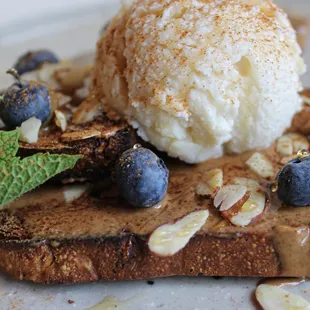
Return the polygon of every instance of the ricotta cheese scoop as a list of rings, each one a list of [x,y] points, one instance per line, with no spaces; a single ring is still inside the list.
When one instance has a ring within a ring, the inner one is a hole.
[[[128,120],[142,138],[168,154],[190,163],[202,162],[210,158],[219,156],[226,152],[241,152],[251,149],[267,147],[289,127],[294,114],[301,109],[301,99],[298,93],[301,89],[300,75],[305,72],[305,65],[301,56],[301,50],[296,41],[296,35],[285,13],[269,0],[137,0],[131,4],[127,3],[114,18],[98,43],[92,91],[102,102],[106,111],[112,110]]]

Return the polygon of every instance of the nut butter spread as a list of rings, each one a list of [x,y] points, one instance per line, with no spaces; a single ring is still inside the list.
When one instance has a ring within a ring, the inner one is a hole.
[[[79,238],[111,236],[118,236],[125,233],[134,233],[142,236],[149,235],[159,226],[176,220],[196,210],[208,209],[210,213],[208,220],[197,234],[202,235],[212,235],[224,238],[237,238],[244,234],[252,234],[271,240],[281,263],[281,276],[310,276],[310,264],[306,264],[309,253],[309,240],[310,208],[280,207],[279,203],[272,197],[270,207],[258,221],[246,227],[233,226],[223,218],[213,205],[213,200],[200,197],[195,193],[196,184],[200,182],[204,173],[214,168],[222,168],[224,177],[224,184],[231,184],[234,177],[244,177],[258,181],[270,196],[267,186],[273,177],[268,180],[260,177],[245,164],[254,152],[247,152],[237,156],[233,155],[211,160],[195,166],[183,164],[172,160],[166,160],[170,173],[168,193],[162,202],[155,208],[144,209],[128,207],[125,202],[120,199],[116,191],[112,189],[100,194],[84,194],[79,198],[71,203],[65,203],[60,188],[56,189],[57,194],[53,195],[55,189],[50,188],[44,189],[50,194],[38,194],[30,193],[31,199],[26,196],[12,205],[17,207],[1,211],[0,216],[8,212],[18,217],[26,234],[35,240],[58,239],[69,237]],[[273,164],[275,175],[282,166],[281,161],[282,157],[277,153],[275,144],[267,149],[259,151]],[[51,204],[51,196],[55,197]]]
[[[310,253],[309,231],[309,227],[291,227],[282,225],[278,225],[273,229],[273,234],[274,244],[280,258],[282,267],[282,274],[285,276],[299,276],[301,277],[310,274],[310,266],[308,262]]]

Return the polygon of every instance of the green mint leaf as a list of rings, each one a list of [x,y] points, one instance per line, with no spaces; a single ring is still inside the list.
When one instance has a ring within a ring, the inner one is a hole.
[[[18,128],[17,130],[11,131],[0,131],[0,161],[5,161],[12,160],[13,158],[16,154],[18,150],[19,146],[18,142],[20,135],[20,131]]]
[[[78,155],[69,155],[45,154],[39,153],[32,156],[24,158],[23,161],[16,157],[10,162],[0,162],[0,207],[18,198],[25,193],[32,190],[38,186],[44,183],[49,179],[63,171],[74,167],[76,163],[82,156]]]

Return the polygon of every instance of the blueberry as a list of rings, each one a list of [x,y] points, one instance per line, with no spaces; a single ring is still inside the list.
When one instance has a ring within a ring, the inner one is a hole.
[[[32,71],[38,69],[42,64],[47,63],[58,63],[59,61],[58,57],[52,52],[48,50],[39,50],[35,51],[30,51],[18,58],[18,59],[14,66],[13,66],[21,76],[24,73]]]
[[[18,82],[13,84],[0,98],[0,117],[5,125],[9,128],[15,128],[31,117],[34,116],[39,119],[44,123],[49,117],[51,113],[51,106],[49,93],[47,87],[36,82],[31,81],[27,82],[21,81],[19,76],[15,69],[10,69],[7,73],[14,75]]]
[[[306,206],[310,206],[310,156],[301,158],[297,158],[291,161],[280,170],[276,179],[277,183],[277,192],[279,200],[283,202],[285,205],[297,207]]]
[[[155,154],[148,149],[136,145],[122,154],[116,165],[116,182],[121,196],[132,205],[136,207],[151,207],[162,200],[166,193],[168,185],[168,177],[169,173],[163,161]]]

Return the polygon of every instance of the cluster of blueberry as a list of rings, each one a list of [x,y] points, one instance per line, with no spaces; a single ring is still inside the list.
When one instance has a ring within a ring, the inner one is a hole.
[[[23,74],[37,69],[45,63],[58,63],[59,61],[55,54],[47,50],[38,50],[40,51],[29,52],[21,56],[16,63],[13,69],[8,70],[7,73],[11,74],[15,77],[16,81],[0,98],[0,117],[8,129],[14,129],[19,126],[25,121],[34,116],[42,121],[42,123],[46,122],[51,113],[51,106],[49,93],[47,87],[37,82],[32,82],[22,81],[21,76]]]

